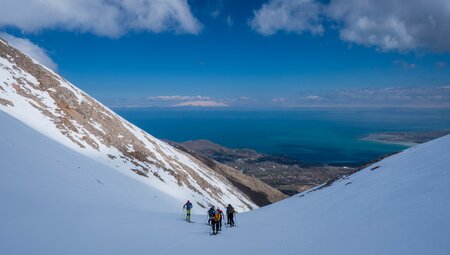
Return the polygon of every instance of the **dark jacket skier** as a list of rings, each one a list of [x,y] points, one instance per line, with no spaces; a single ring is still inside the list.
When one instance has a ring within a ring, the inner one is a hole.
[[[211,225],[212,223],[212,218],[214,215],[215,211],[215,207],[213,206],[207,211],[208,217],[208,224]]]
[[[233,226],[235,225],[234,221],[234,217],[235,211],[233,207],[232,208],[231,204],[228,204],[228,206],[226,210],[227,214],[227,223],[229,226]]]
[[[184,204],[183,209],[186,209],[186,221],[190,222],[191,210],[193,206],[191,202],[189,200]]]

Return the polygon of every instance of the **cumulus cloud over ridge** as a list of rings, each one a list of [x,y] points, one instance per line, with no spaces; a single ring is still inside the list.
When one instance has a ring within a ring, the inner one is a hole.
[[[409,50],[419,48],[426,48],[438,52],[450,52],[450,0],[411,0],[407,1],[403,0],[331,0],[324,4],[324,1],[310,0],[271,0],[256,11],[251,23],[252,27],[262,34],[269,35],[281,31],[300,33],[307,31],[317,35],[323,20],[327,19],[336,26],[342,40],[367,46],[374,46],[382,50]]]
[[[14,36],[6,33],[0,33],[0,37],[9,43],[10,45],[24,53],[31,58],[37,61],[41,64],[55,71],[56,71],[57,67],[56,63],[48,56],[45,50],[36,45],[28,39],[20,38]]]
[[[90,0],[48,0],[44,1],[34,0],[2,0],[0,11],[0,27],[14,27],[26,32],[34,32],[46,29],[54,29],[71,30],[85,32],[89,32],[97,35],[111,37],[118,37],[130,31],[146,31],[158,33],[164,31],[173,31],[183,33],[191,33],[195,34],[201,31],[201,26],[197,19],[191,13],[187,0],[98,0],[94,1]]]

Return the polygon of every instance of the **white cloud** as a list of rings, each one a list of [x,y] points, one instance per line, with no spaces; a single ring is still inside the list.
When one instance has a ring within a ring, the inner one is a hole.
[[[309,95],[302,98],[312,100],[316,100],[320,99],[320,96],[314,95]]]
[[[321,16],[326,17],[329,21],[334,22],[342,40],[353,43],[376,47],[384,51],[393,50],[404,51],[423,48],[430,49],[437,52],[450,52],[450,0],[412,0],[408,1],[394,0],[331,0],[325,5],[323,1],[311,0],[270,0],[268,4],[264,4],[256,13],[250,25],[261,34],[268,35],[281,31],[300,33],[307,31],[313,32],[312,28],[321,28]]]
[[[396,60],[392,62],[394,63],[394,64],[403,68],[404,69],[412,69],[416,68],[416,64],[414,63],[409,63],[404,60]]]
[[[2,0],[0,11],[0,27],[15,27],[20,29],[25,32],[35,32],[46,29],[60,29],[72,31],[89,32],[101,36],[114,37],[118,37],[130,31],[146,31],[158,33],[164,31],[173,31],[181,33],[191,33],[196,34],[200,32],[201,26],[197,19],[192,15],[187,0],[73,0],[48,0],[44,1],[36,0]]]
[[[163,107],[226,107],[229,105],[222,99],[217,100],[207,96],[203,96],[199,95],[195,96],[171,95],[163,95],[161,96],[156,96],[148,97],[149,102],[154,106]]]
[[[226,21],[226,23],[229,27],[233,26],[234,22],[233,18],[229,15],[228,15],[225,21]]]
[[[213,18],[218,18],[222,13],[224,7],[225,1],[223,0],[216,0],[214,1],[207,1],[204,3],[202,3],[203,7],[207,13],[207,14]]]
[[[57,67],[56,63],[46,54],[45,50],[36,45],[28,39],[20,38],[14,36],[6,33],[0,33],[0,37],[7,41],[9,44],[20,51],[41,64],[51,69],[56,71]]]
[[[450,51],[450,46],[448,42],[450,39],[450,1],[444,0],[411,0],[407,1],[393,0],[369,0],[365,1],[353,0],[332,0],[327,10],[327,15],[336,20],[341,24],[340,34],[342,39],[360,44],[378,47],[383,50],[407,50],[417,48],[428,48],[435,51]]]
[[[177,101],[194,100],[202,100],[200,101],[210,100],[210,97],[202,96],[187,96],[173,95],[171,96],[159,96],[149,97],[150,100],[157,101]]]
[[[226,107],[229,105],[219,102],[213,101],[209,100],[211,101],[189,101],[183,102],[173,105],[175,107],[190,107],[188,106],[195,107]]]
[[[258,100],[249,97],[243,96],[232,98],[216,98],[205,96],[198,95],[198,96],[169,95],[168,95],[162,95],[164,96],[141,97],[132,97],[112,98],[106,99],[105,103],[111,107],[161,107],[165,108],[170,107],[243,107],[254,106],[259,104]]]
[[[274,98],[273,97],[272,102],[278,104],[283,104],[287,102],[288,100],[288,99],[283,97],[277,97],[279,98]]]
[[[410,107],[427,108],[431,107],[450,108],[450,90],[446,90],[446,86],[436,87],[429,87],[392,87],[370,88],[339,89],[335,90],[323,90],[319,92],[313,97],[321,100],[311,100],[310,92],[305,92],[306,95],[302,95],[296,99],[290,100],[290,106],[305,107]]]
[[[320,15],[320,5],[313,0],[294,0],[290,1],[286,0],[272,0],[268,3],[263,5],[261,9],[254,12],[254,17],[250,23],[253,29],[264,35],[271,35],[280,30],[288,32],[302,33],[308,31],[314,34],[322,34],[324,29],[321,24]]]

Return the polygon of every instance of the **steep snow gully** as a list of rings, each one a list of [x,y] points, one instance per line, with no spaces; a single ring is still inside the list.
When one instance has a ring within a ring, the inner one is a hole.
[[[351,176],[342,179],[327,187],[319,187],[266,207],[237,215],[237,228],[224,228],[220,235],[210,237],[205,215],[193,215],[195,223],[189,224],[182,220],[182,204],[176,199],[162,192],[76,152],[46,137],[6,114],[0,111],[0,153],[2,161],[0,175],[0,254],[210,254],[435,254],[450,254],[450,248],[450,177],[450,135],[412,148],[383,160]]]

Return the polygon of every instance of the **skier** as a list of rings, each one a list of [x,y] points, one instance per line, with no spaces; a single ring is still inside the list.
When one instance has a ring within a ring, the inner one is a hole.
[[[188,199],[187,202],[184,204],[183,209],[186,209],[186,221],[190,222],[191,210],[193,206],[191,202]]]
[[[235,225],[234,220],[234,215],[235,211],[233,207],[232,208],[231,204],[228,204],[228,206],[226,210],[227,212],[227,224],[231,227]]]
[[[216,235],[218,234],[220,230],[219,229],[219,224],[221,216],[218,210],[214,210],[213,216],[211,220],[212,224],[212,235]]]
[[[223,230],[222,229],[222,222],[224,218],[224,214],[223,211],[218,208],[217,209],[217,213],[219,214],[220,218],[218,224],[219,224],[218,227],[219,231]]]
[[[211,225],[212,223],[212,219],[214,215],[215,211],[215,207],[213,205],[207,212],[209,218],[208,219],[208,225]]]

